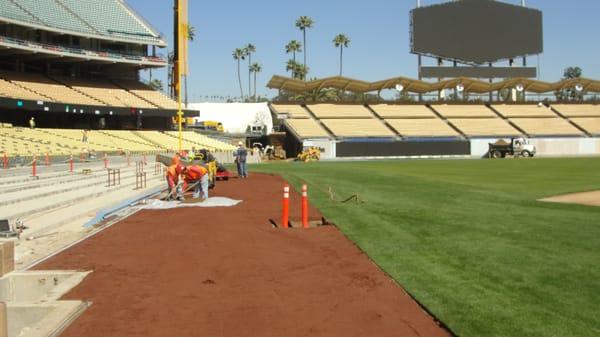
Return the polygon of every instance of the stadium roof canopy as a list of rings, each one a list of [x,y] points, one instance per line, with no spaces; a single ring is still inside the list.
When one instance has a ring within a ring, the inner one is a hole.
[[[302,80],[275,75],[267,84],[268,88],[288,91],[296,93],[302,93],[329,88],[334,88],[357,93],[378,92],[387,89],[394,89],[398,84],[403,86],[403,90],[415,93],[421,93],[436,92],[445,89],[453,89],[459,84],[463,86],[465,92],[481,94],[505,89],[514,88],[518,85],[522,85],[527,92],[540,93],[545,93],[568,88],[573,88],[580,84],[585,92],[600,92],[600,81],[582,78],[565,80],[553,83],[534,80],[526,78],[515,78],[491,83],[471,78],[458,78],[435,82],[427,82],[404,77],[397,77],[375,82],[368,82],[340,76],[325,78],[306,82]]]
[[[122,0],[21,0],[17,1],[5,0],[0,0],[0,22],[4,22],[48,31],[99,39],[164,47],[166,46],[166,42],[162,35],[158,32]]]

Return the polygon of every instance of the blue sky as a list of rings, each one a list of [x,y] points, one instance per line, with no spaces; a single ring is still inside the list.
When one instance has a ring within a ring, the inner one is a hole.
[[[372,0],[367,2],[352,0],[306,0],[302,1],[270,0],[241,1],[237,0],[221,1],[189,0],[190,21],[196,28],[196,39],[190,46],[189,98],[191,102],[205,101],[205,96],[239,96],[236,68],[236,64],[230,55],[234,49],[252,43],[257,46],[257,52],[252,58],[263,65],[263,71],[258,76],[257,93],[273,97],[277,93],[264,87],[273,74],[285,75],[285,63],[291,56],[285,54],[284,46],[291,39],[302,40],[301,32],[295,28],[294,22],[299,15],[311,16],[315,22],[314,28],[307,32],[308,64],[311,70],[310,76],[325,77],[337,74],[339,53],[333,46],[331,41],[336,34],[343,33],[351,38],[350,48],[344,51],[344,75],[358,79],[374,81],[396,76],[416,77],[417,57],[409,52],[409,12],[415,5],[415,0]],[[582,67],[585,77],[600,79],[600,51],[598,17],[600,10],[600,0],[527,0],[527,6],[542,10],[544,14],[544,52],[539,58],[541,80],[554,81],[559,79],[565,67],[575,65]],[[147,0],[127,0],[128,4],[168,38],[169,46],[172,42],[172,0],[151,1]],[[247,94],[248,80],[246,71],[241,77]],[[155,72],[166,84],[166,71]],[[422,0],[422,6],[444,1]],[[529,65],[538,65],[536,57],[529,59]],[[509,3],[520,4],[520,0],[504,0]]]

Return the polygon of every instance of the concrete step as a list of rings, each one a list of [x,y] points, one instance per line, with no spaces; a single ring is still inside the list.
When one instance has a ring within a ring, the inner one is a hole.
[[[135,180],[133,176],[129,179],[122,179],[121,185],[107,188],[105,185],[96,185],[91,187],[79,189],[60,195],[55,194],[39,198],[29,200],[18,203],[0,207],[0,214],[2,214],[2,218],[12,220],[18,218],[27,218],[41,212],[50,210],[64,206],[78,203],[86,200],[93,199],[114,191],[126,191],[135,187]],[[164,182],[163,176],[148,176],[148,182],[156,180]]]
[[[77,190],[103,186],[108,187],[108,177],[105,171],[103,174],[99,174],[90,178],[90,179],[67,183],[65,182],[56,182],[53,184],[49,184],[46,186],[24,190],[19,190],[0,194],[0,207],[8,205],[15,204],[35,199],[38,199],[50,196],[54,196],[65,195],[70,192]],[[125,171],[121,171],[121,184],[126,184],[135,181],[135,169],[126,168]],[[147,178],[153,176],[147,173]]]
[[[33,180],[23,183],[17,184],[5,185],[2,190],[6,193],[16,191],[21,191],[30,189],[34,189],[61,184],[66,184],[95,179],[98,177],[103,177],[107,181],[107,171],[103,168],[92,170],[91,174],[86,174],[76,173],[51,179],[39,180]],[[121,167],[121,175],[129,174],[131,172],[135,172],[135,167]],[[147,175],[154,175],[154,167],[151,172],[146,168]]]
[[[102,170],[91,171],[93,173],[89,175],[85,175],[78,173],[74,173],[67,176],[62,177],[58,177],[54,179],[38,180],[32,180],[32,181],[20,184],[14,184],[8,185],[2,190],[6,193],[15,191],[19,190],[23,190],[34,189],[43,187],[50,186],[57,184],[66,184],[80,181],[89,180],[102,176],[106,177],[106,171]]]
[[[162,179],[153,179],[148,181],[148,188],[138,190],[130,189],[119,189],[108,192],[98,197],[67,205],[33,215],[25,219],[25,225],[29,228],[23,232],[22,239],[32,236],[36,237],[42,235],[46,235],[61,226],[71,222],[80,220],[81,225],[95,217],[97,212],[105,208],[142,194],[146,191],[165,184]]]
[[[7,185],[24,183],[57,178],[58,177],[64,177],[72,175],[69,171],[68,166],[62,169],[58,170],[48,170],[38,169],[36,173],[37,179],[31,176],[32,172],[30,167],[26,170],[21,170],[21,172],[8,175],[2,175],[0,178],[0,185]],[[102,164],[94,163],[86,163],[75,166],[73,174],[77,172],[81,172],[82,169],[89,169],[96,170],[100,168],[104,168]]]
[[[31,177],[32,171],[31,166],[20,167],[7,169],[0,169],[0,185],[9,184],[16,181],[21,182],[24,180],[35,180],[35,178]],[[50,166],[46,166],[41,164],[37,166],[37,171],[38,179],[45,179],[49,177],[64,175],[70,175],[68,162],[63,164],[54,164]],[[74,163],[74,172],[81,172],[82,169],[87,168],[104,168],[104,163],[102,159],[95,159],[97,160],[86,162],[80,162],[76,160]],[[109,167],[122,167],[127,166],[127,158],[123,157],[109,157]],[[135,161],[143,161],[143,156],[137,156],[131,157],[129,161],[131,166],[135,167]],[[147,156],[146,160],[149,165],[153,165],[155,156]]]

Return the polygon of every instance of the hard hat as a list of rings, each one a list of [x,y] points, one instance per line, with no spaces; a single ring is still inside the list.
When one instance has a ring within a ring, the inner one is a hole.
[[[240,140],[238,143],[239,146],[242,146],[243,144],[242,140],[241,142]]]

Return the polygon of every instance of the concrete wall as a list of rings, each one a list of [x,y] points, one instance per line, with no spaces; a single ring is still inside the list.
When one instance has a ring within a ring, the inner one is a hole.
[[[531,143],[536,146],[539,156],[573,156],[600,155],[600,138],[545,138],[543,139],[532,139]]]
[[[476,157],[482,157],[486,156],[489,148],[489,143],[493,143],[497,141],[499,139],[497,138],[487,138],[483,139],[473,139],[470,141],[471,149],[471,156]],[[510,139],[506,139],[504,140],[508,140]]]
[[[531,138],[530,142],[536,146],[537,151],[536,156],[542,157],[563,156],[600,156],[600,137],[592,138]],[[323,139],[310,139],[304,141],[303,146],[315,146],[324,149],[321,156],[322,159],[333,159],[337,158],[337,152],[336,148],[338,144],[334,141]],[[469,144],[470,148],[470,156],[478,158],[487,157],[488,148],[488,144],[496,142],[499,138],[482,138],[470,140]],[[360,157],[382,157],[376,154],[369,155],[365,154]],[[390,155],[390,157],[402,157],[404,155]],[[503,139],[510,141],[509,137]],[[411,157],[406,154],[404,157]],[[388,145],[393,146],[393,142]]]
[[[336,156],[336,142],[328,139],[307,139],[303,141],[303,147],[317,147],[321,149],[321,159],[334,159]]]
[[[529,141],[536,146],[537,152],[536,156],[544,157],[545,156],[587,156],[600,155],[600,138],[533,138]],[[487,155],[488,148],[488,144],[498,140],[498,138],[489,138],[485,139],[471,139],[471,155],[474,157],[482,157]]]

